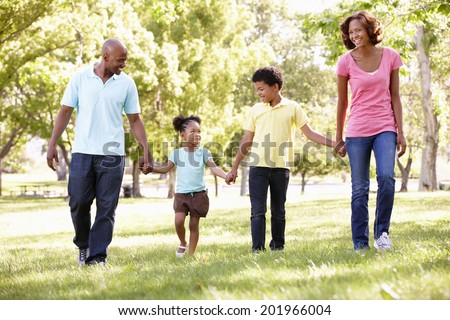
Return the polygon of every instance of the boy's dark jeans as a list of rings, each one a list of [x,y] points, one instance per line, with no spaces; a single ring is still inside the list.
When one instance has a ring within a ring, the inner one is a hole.
[[[251,167],[249,175],[249,186],[251,205],[251,219],[252,251],[265,250],[266,215],[267,207],[267,200],[268,190],[270,186],[271,231],[272,239],[269,245],[272,250],[283,250],[285,242],[285,209],[286,195],[289,182],[289,170],[284,168],[255,167]]]

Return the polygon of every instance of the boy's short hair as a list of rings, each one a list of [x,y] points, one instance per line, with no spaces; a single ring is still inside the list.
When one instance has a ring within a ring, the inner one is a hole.
[[[276,83],[278,84],[280,91],[283,85],[283,78],[281,72],[281,71],[276,68],[271,66],[267,66],[259,69],[254,73],[252,79],[253,83],[261,81],[265,82],[267,85],[272,86]]]

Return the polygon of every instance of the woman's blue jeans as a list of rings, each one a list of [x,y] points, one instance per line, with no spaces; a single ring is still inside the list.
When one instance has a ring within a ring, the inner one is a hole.
[[[249,187],[251,206],[251,219],[252,251],[265,250],[266,219],[268,188],[270,187],[271,229],[272,239],[269,245],[272,250],[283,250],[285,242],[285,206],[287,190],[289,182],[289,170],[282,168],[256,167],[251,167],[249,175]]]
[[[351,210],[352,208],[351,222],[353,243],[356,250],[369,247],[369,229],[368,225],[369,219],[368,207],[370,176],[370,162],[372,150],[374,154],[376,162],[376,172],[378,185],[374,226],[374,239],[378,238],[384,232],[389,233],[390,222],[394,199],[395,188],[394,169],[396,153],[396,146],[397,134],[394,132],[384,132],[374,136],[361,138],[346,138],[346,147],[350,162],[352,190]]]
[[[115,211],[117,206],[120,193],[124,170],[124,157],[120,156],[108,156],[73,153],[71,162],[68,189],[70,199],[69,203],[75,234],[73,241],[77,247],[82,248],[90,247],[90,254],[87,260],[91,260],[95,258],[105,259],[107,256],[107,249],[112,240],[115,217]],[[94,223],[91,228],[91,207],[95,197],[97,210]]]

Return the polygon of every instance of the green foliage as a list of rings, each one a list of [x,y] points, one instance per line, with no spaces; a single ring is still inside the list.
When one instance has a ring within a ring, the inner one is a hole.
[[[76,40],[66,36],[71,33],[71,27],[63,17],[67,6],[57,1],[9,1],[2,2],[0,24],[0,84],[0,91],[2,98],[0,102],[0,115],[2,126],[2,130],[0,142],[0,156],[3,160],[11,151],[11,157],[5,161],[8,166],[15,167],[10,162],[17,161],[16,166],[23,164],[18,158],[20,151],[30,136],[38,135],[45,137],[49,134],[54,107],[60,88],[57,83],[62,74],[65,66],[62,51]]]
[[[317,176],[324,176],[328,174],[339,172],[348,167],[347,159],[342,159],[339,155],[335,154],[332,148],[328,148],[312,142],[306,142],[300,152],[295,154],[295,165],[291,172],[294,175],[300,174],[304,180],[304,184],[310,177]]]
[[[2,7],[2,15],[0,21],[0,55],[2,55],[0,77],[0,91],[10,84],[11,80],[19,69],[27,63],[33,61],[37,58],[55,51],[68,45],[74,40],[66,37],[66,34],[70,34],[70,27],[60,14],[66,9],[56,1],[13,1]],[[52,16],[48,13],[51,12]]]
[[[156,2],[147,7],[139,7],[141,20],[148,30],[155,35],[158,48],[155,56],[157,84],[150,90],[149,95],[141,98],[143,105],[154,105],[154,107],[146,109],[144,115],[146,125],[158,140],[151,139],[155,147],[155,158],[166,157],[167,145],[172,144],[174,133],[171,123],[173,116],[180,115],[198,114],[202,119],[203,142],[207,144],[218,144],[224,147],[218,153],[224,151],[233,133],[240,128],[242,119],[241,106],[238,102],[239,98],[235,95],[240,89],[239,80],[253,71],[255,63],[259,65],[262,59],[269,60],[266,54],[261,55],[258,44],[248,45],[245,41],[245,32],[249,27],[248,11],[243,11],[242,6],[232,1],[193,1],[160,3]],[[155,16],[155,12],[147,12],[156,8],[158,12],[164,12],[165,19],[148,19]],[[168,18],[172,23],[167,23]]]

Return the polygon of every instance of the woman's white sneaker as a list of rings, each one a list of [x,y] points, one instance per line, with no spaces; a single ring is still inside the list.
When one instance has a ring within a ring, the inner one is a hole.
[[[374,247],[379,250],[388,250],[392,249],[393,245],[387,233],[388,232],[383,232],[381,236],[377,239],[376,239],[374,243]]]

